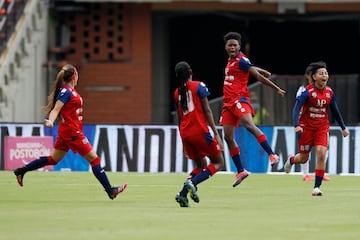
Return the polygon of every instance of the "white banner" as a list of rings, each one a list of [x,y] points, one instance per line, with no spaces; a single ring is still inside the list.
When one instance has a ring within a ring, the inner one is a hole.
[[[137,126],[131,125],[97,125],[94,140],[94,147],[97,153],[102,159],[102,165],[107,166],[105,169],[114,172],[119,171],[126,172],[130,171],[143,172],[188,172],[193,169],[192,161],[184,157],[182,143],[177,126],[151,125],[141,125]],[[230,164],[228,160],[226,165],[229,169]]]
[[[327,164],[327,172],[330,174],[360,174],[360,127],[348,127],[350,135],[344,139],[341,128],[337,126],[331,126],[329,134],[329,148]],[[293,154],[297,153],[296,137],[293,127],[274,127],[272,142],[272,146],[276,153],[279,154],[282,160],[277,167],[278,171],[282,170],[288,154]],[[310,162],[310,172],[314,172],[316,154],[312,151]],[[292,172],[301,172],[300,164],[292,168]]]

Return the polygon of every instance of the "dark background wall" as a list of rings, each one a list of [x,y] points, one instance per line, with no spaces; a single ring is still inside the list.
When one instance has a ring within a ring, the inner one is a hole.
[[[85,112],[90,114],[84,118],[89,122],[132,123],[172,123],[174,106],[172,95],[176,86],[173,66],[179,61],[184,60],[190,63],[194,71],[194,78],[206,82],[212,94],[210,100],[222,97],[223,73],[227,58],[224,48],[223,36],[229,31],[237,31],[243,35],[242,49],[249,57],[253,64],[267,69],[275,75],[274,79],[290,93],[285,99],[286,104],[271,93],[270,97],[275,105],[289,110],[294,99],[293,93],[301,82],[305,67],[311,61],[326,60],[331,75],[337,75],[337,87],[343,83],[346,89],[355,93],[355,98],[342,101],[340,108],[352,113],[345,105],[354,102],[357,109],[351,118],[351,124],[358,124],[360,120],[359,112],[357,104],[360,100],[358,95],[359,85],[354,82],[350,83],[340,75],[351,75],[351,79],[357,78],[360,71],[356,60],[360,53],[359,45],[360,35],[360,3],[336,4],[307,4],[304,14],[294,11],[279,13],[276,3],[255,3],[251,4],[202,2],[136,3],[75,3],[71,1],[54,1],[54,16],[69,25],[73,35],[83,36],[84,23],[73,18],[82,19],[90,17],[88,35],[92,36],[97,32],[102,34],[99,41],[95,38],[87,43],[94,46],[90,54],[84,41],[70,41],[74,49],[84,54],[77,56],[67,53],[63,60],[81,63],[80,73],[82,78],[91,80],[80,82],[80,91],[89,99],[85,106]],[[113,23],[119,27],[113,30],[113,34],[121,33],[121,53],[117,45],[119,40],[104,30],[110,24],[112,9],[117,11]],[[274,124],[291,124],[291,116],[287,115],[273,121]],[[103,50],[111,48],[111,54]],[[296,81],[296,84],[289,84],[288,81]],[[71,28],[75,24],[83,25]],[[96,54],[102,58],[96,58]]]
[[[353,19],[335,20],[336,16],[318,18],[301,16],[297,19],[288,20],[285,16],[281,17],[274,16],[231,14],[226,13],[220,14],[198,14],[188,15],[184,12],[184,15],[170,19],[170,38],[171,46],[177,46],[170,48],[171,62],[172,67],[180,60],[188,60],[194,68],[195,77],[206,82],[213,93],[212,97],[218,97],[222,95],[221,89],[223,78],[223,71],[227,58],[224,48],[223,36],[229,31],[236,31],[241,33],[243,37],[242,50],[247,54],[253,64],[263,67],[278,75],[302,75],[307,64],[313,61],[324,60],[328,65],[329,74],[340,74],[359,73],[359,65],[357,61],[353,61],[360,53],[359,19]]]

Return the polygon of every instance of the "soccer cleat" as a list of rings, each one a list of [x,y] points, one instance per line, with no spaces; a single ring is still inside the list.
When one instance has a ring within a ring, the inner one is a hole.
[[[280,159],[278,155],[274,154],[270,154],[269,157],[269,159],[271,166],[272,167],[279,162],[279,158]]]
[[[16,177],[18,183],[22,188],[23,184],[23,179],[25,172],[23,169],[24,168],[18,168],[14,170],[14,173]]]
[[[178,193],[175,198],[175,200],[179,203],[180,207],[189,207],[189,205],[187,197],[182,196]]]
[[[184,183],[186,188],[190,194],[191,199],[195,202],[198,203],[199,203],[200,200],[198,195],[197,194],[197,188],[195,187],[190,179],[189,179]]]
[[[308,174],[307,174],[303,176],[303,180],[306,181],[313,181],[314,179]]]
[[[330,177],[329,177],[326,175],[324,175],[323,178],[324,181],[330,181]]]
[[[236,178],[235,182],[233,183],[233,187],[235,187],[240,184],[243,180],[249,176],[249,172],[248,171],[244,169],[245,170],[241,172],[236,174],[235,178]]]
[[[284,170],[287,174],[288,173],[291,171],[292,165],[290,161],[290,160],[292,156],[290,155],[289,155],[286,162],[285,162],[284,166]]]
[[[312,196],[322,196],[322,194],[321,190],[317,187],[315,188],[314,188],[312,192]]]
[[[118,194],[122,192],[126,189],[127,185],[127,183],[124,183],[123,185],[116,187],[112,187],[109,192],[108,190],[107,193],[110,199],[112,200],[116,198]]]

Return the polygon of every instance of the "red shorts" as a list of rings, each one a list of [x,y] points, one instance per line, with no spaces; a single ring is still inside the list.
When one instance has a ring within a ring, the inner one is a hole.
[[[249,113],[253,116],[255,115],[254,111],[252,107],[249,103],[241,102],[237,102],[230,106],[225,106],[223,107],[220,121],[220,125],[230,124],[236,127],[238,127],[240,123],[240,120],[242,116]]]
[[[303,131],[298,139],[298,151],[301,153],[309,153],[311,150],[313,146],[323,146],[327,148],[328,147],[329,135],[329,130],[327,129],[317,129],[319,130],[312,129],[308,129],[304,128]]]
[[[207,134],[203,134],[192,136],[186,137],[182,139],[183,144],[185,152],[188,158],[194,160],[202,158],[206,156],[210,157],[215,156],[221,153],[220,147],[219,146],[216,140],[212,137],[210,133],[205,133]]]
[[[85,135],[83,133],[79,133],[79,134],[70,139],[66,138],[66,139],[58,135],[54,146],[55,149],[60,150],[67,152],[70,148],[74,153],[78,153],[82,156],[84,156],[87,154],[92,150],[92,146]]]

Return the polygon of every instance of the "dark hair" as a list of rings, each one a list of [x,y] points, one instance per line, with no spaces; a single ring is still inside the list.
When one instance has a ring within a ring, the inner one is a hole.
[[[310,69],[311,76],[312,75],[314,75],[319,68],[327,68],[327,66],[325,62],[323,61],[319,61],[317,62],[313,62],[309,65]]]
[[[304,77],[306,78],[307,82],[307,84],[309,84],[313,83],[313,80],[311,72],[312,72],[312,66],[310,65],[309,64],[305,70]]]
[[[59,70],[56,76],[56,79],[53,85],[53,89],[48,97],[48,103],[47,105],[42,107],[46,115],[47,117],[51,111],[54,107],[55,106],[56,98],[60,91],[63,82],[67,83],[71,81],[72,80],[74,75],[77,71],[75,67],[70,64],[66,64],[68,65],[63,66],[61,70]]]
[[[305,75],[307,75],[311,74],[312,70],[312,68],[311,63],[310,66],[309,64],[305,70]]]
[[[181,97],[180,99],[181,103],[182,111],[185,112],[188,110],[187,99],[187,91],[188,93],[187,83],[189,79],[192,74],[192,70],[190,66],[187,62],[183,61],[179,62],[178,62],[175,67],[175,71],[178,82],[178,90]]]
[[[228,40],[233,39],[237,40],[240,45],[241,43],[241,34],[236,32],[228,32],[224,37],[224,41],[226,44]]]

